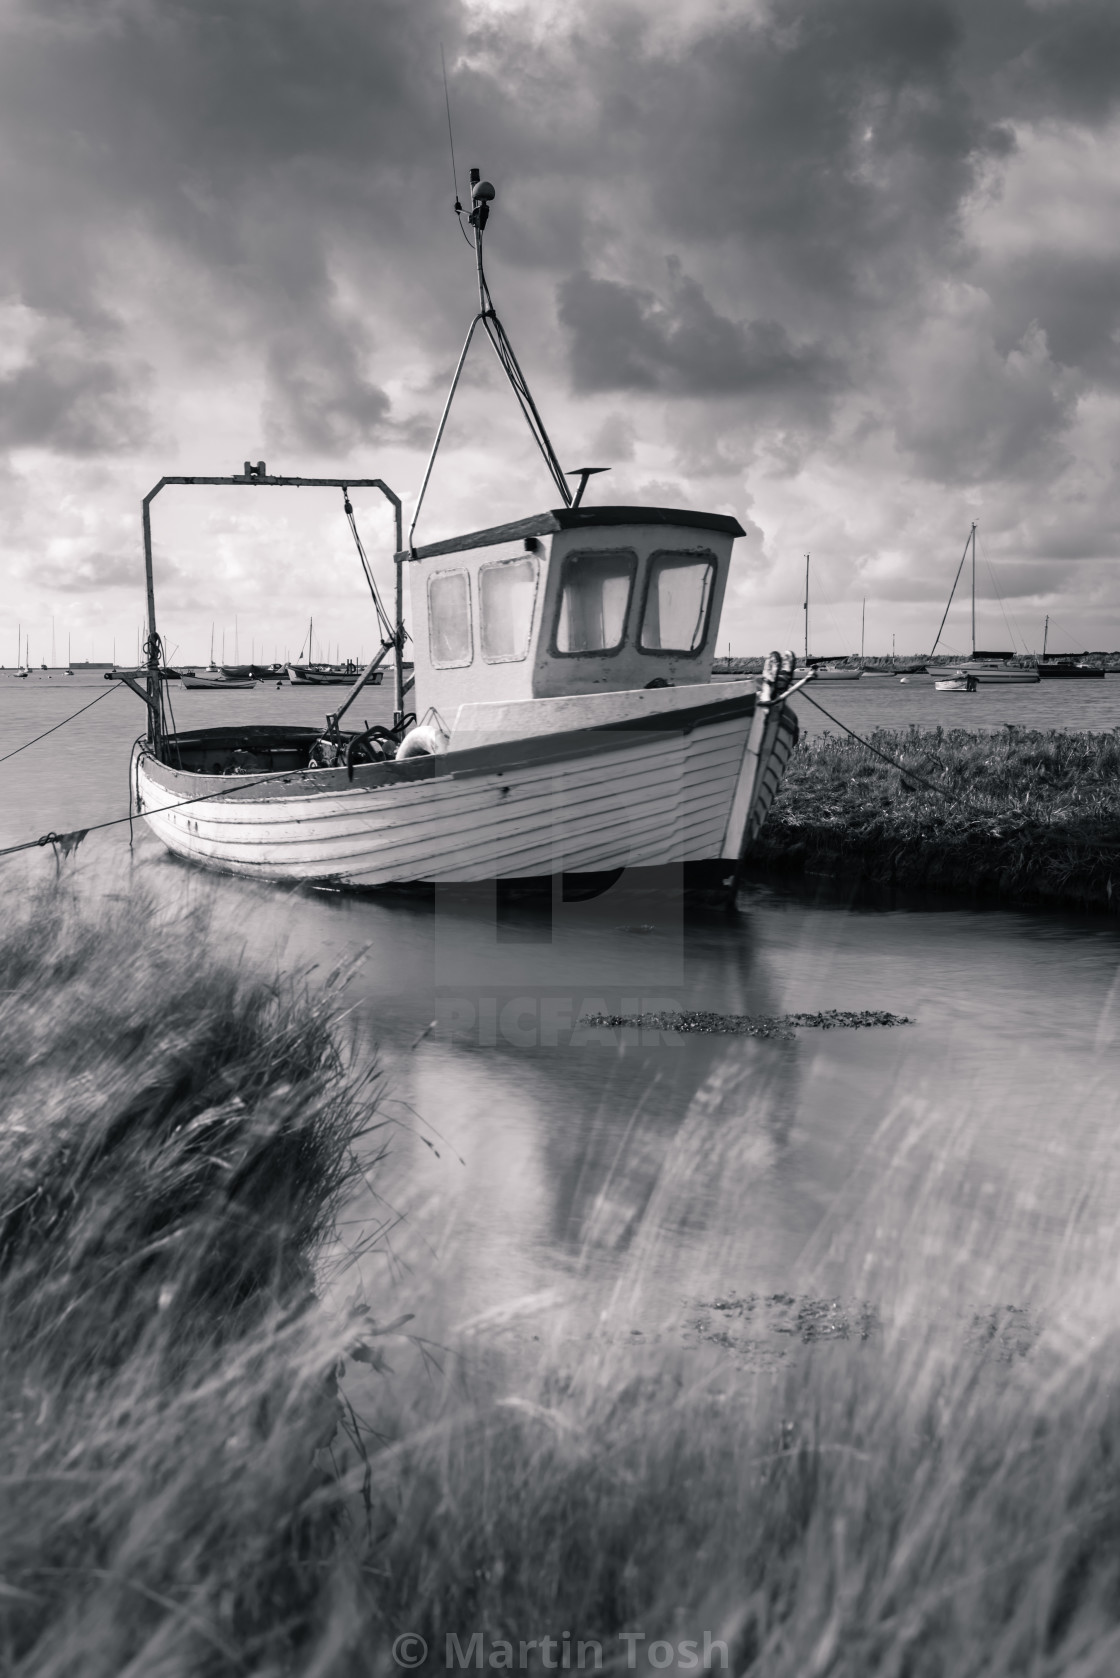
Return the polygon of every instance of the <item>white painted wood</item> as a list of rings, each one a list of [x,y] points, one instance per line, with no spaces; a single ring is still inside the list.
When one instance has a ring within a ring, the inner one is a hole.
[[[651,716],[673,716],[676,712],[722,699],[738,699],[756,693],[757,677],[720,683],[717,689],[707,682],[660,689],[645,688],[574,694],[546,698],[462,704],[455,713],[451,729],[451,750],[498,741],[524,740],[552,733],[638,721]]]
[[[434,778],[377,786],[347,785],[331,772],[307,771],[266,777],[267,785],[235,786],[220,777],[176,771],[138,750],[134,768],[138,806],[153,831],[171,851],[211,867],[267,880],[320,881],[369,886],[408,881],[470,881],[715,859],[722,854],[752,718],[746,714],[706,721],[685,732],[618,731],[603,749],[575,753],[557,764],[524,761],[524,748],[511,740],[508,755],[457,774],[453,749]],[[687,690],[651,690],[667,708],[682,708]],[[580,703],[627,699],[625,695],[586,696]],[[720,684],[719,700],[732,688],[751,684]],[[768,767],[765,744],[756,780]],[[569,716],[559,699],[555,719]],[[709,702],[717,696],[706,686],[702,696]]]

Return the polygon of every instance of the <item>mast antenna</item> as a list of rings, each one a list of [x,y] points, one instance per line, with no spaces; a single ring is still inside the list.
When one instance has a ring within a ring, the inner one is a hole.
[[[441,416],[409,528],[407,550],[414,553],[414,534],[440,444],[476,328],[481,323],[516,397],[521,410],[565,507],[573,506],[573,495],[507,334],[499,318],[490,293],[483,266],[483,236],[495,195],[493,184],[482,178],[480,169],[472,166],[469,172],[472,207],[467,220],[474,230],[479,307],[470,325]]]
[[[454,209],[464,238],[469,245],[470,241],[461,223],[462,206],[459,198],[451,116],[447,72],[442,39],[439,44],[444,88],[451,164],[453,181],[453,193]]]

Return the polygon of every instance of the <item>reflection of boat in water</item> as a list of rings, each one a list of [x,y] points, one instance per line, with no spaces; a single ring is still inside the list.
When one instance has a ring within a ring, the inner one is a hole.
[[[1011,662],[1018,655],[1013,651],[989,651],[976,648],[976,525],[973,521],[930,657],[935,654],[966,559],[971,551],[971,655],[933,684],[937,691],[972,691],[978,686],[1035,684],[1039,681],[1039,670],[1034,666],[1019,666]],[[963,682],[963,687],[956,685],[958,680]]]
[[[443,414],[446,419],[474,328],[483,323],[513,384],[564,505],[533,517],[422,546],[403,542],[399,501],[381,480],[365,480],[394,501],[397,526],[395,622],[383,606],[354,524],[347,492],[357,481],[269,478],[262,463],[228,479],[163,479],[144,502],[149,614],[154,610],[149,505],[166,482],[336,485],[342,489],[380,625],[383,646],[321,729],[277,725],[165,731],[154,631],[148,694],[149,733],[133,757],[137,807],[168,849],[210,867],[263,879],[368,886],[419,880],[463,881],[520,878],[670,864],[699,864],[704,878],[730,881],[769,807],[798,734],[794,711],[784,703],[794,660],[771,655],[761,682],[710,683],[716,636],[739,521],[722,514],[633,506],[581,507],[590,468],[573,496],[494,310],[481,265],[482,234],[494,190],[472,173],[480,304]],[[344,729],[343,716],[390,652],[396,659],[393,726]],[[407,567],[412,588],[418,719],[403,710],[403,578]],[[412,523],[413,532],[443,430],[442,420]]]

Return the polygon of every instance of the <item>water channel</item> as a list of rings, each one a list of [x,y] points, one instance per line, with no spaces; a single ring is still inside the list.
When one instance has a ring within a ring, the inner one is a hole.
[[[624,882],[589,903],[501,903],[492,888],[440,888],[432,896],[352,896],[260,886],[197,872],[167,857],[141,827],[122,825],[91,836],[64,868],[83,891],[144,887],[165,903],[206,904],[219,935],[244,945],[255,962],[322,975],[356,961],[342,998],[356,1044],[380,1052],[390,1153],[350,1225],[395,1217],[393,1286],[437,1293],[450,1323],[566,1298],[589,1317],[613,1306],[634,1333],[685,1320],[696,1301],[755,1292],[890,1301],[922,1296],[930,1311],[974,1313],[1009,1304],[1038,1311],[1060,1294],[1107,1300],[1116,1275],[1120,1156],[1120,934],[1105,920],[926,903],[870,904],[754,880],[734,912],[684,911],[676,895],[635,896]],[[134,696],[115,690],[70,726],[3,764],[2,842],[120,817],[127,802],[127,749],[144,716]],[[773,1016],[830,1009],[889,1009],[914,1023],[859,1031],[804,1029],[780,1040],[581,1026],[586,1015],[659,1009]],[[0,756],[100,693],[95,682],[0,679]],[[318,720],[322,694],[261,688],[240,695],[172,695],[180,724],[221,718]],[[820,700],[859,729],[926,720],[934,695],[856,693],[836,686]],[[1025,692],[1076,727],[1120,724],[1120,678],[1075,693]],[[9,889],[55,868],[50,848],[7,865]],[[1023,690],[996,692],[991,727],[1022,713]]]

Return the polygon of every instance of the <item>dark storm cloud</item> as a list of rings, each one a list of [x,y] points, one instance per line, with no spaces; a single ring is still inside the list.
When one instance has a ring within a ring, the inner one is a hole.
[[[559,288],[559,316],[570,337],[570,361],[574,386],[581,391],[657,390],[693,396],[812,390],[822,391],[836,382],[838,372],[818,346],[796,346],[780,322],[759,320],[738,323],[716,312],[697,280],[684,273],[678,260],[670,259],[668,301],[648,289],[581,273],[570,276]]]
[[[1037,470],[1040,448],[1061,434],[1079,391],[1113,373],[1118,294],[1110,258],[1075,251],[986,256],[978,276],[963,217],[980,182],[1015,156],[1015,125],[1042,119],[1099,126],[1116,106],[1120,13],[1111,0],[786,0],[706,14],[605,1],[540,24],[532,9],[485,20],[451,0],[69,0],[9,11],[0,66],[4,248],[0,264],[7,294],[92,344],[103,319],[140,297],[219,379],[231,346],[254,349],[266,384],[263,419],[268,437],[328,454],[415,434],[386,392],[385,354],[421,391],[432,360],[443,362],[462,331],[471,286],[451,220],[438,41],[446,45],[462,162],[479,160],[501,187],[491,244],[500,302],[557,288],[561,341],[577,395],[626,390],[667,401],[751,393],[798,400],[786,416],[815,449],[835,394],[858,387],[873,422],[894,430],[915,471],[934,477]],[[11,375],[4,439],[110,453],[142,438],[144,386],[135,355],[52,351],[42,336],[28,365]],[[944,283],[981,280],[992,309],[947,359],[920,345],[920,326]],[[907,377],[911,330],[922,380]],[[537,332],[552,330],[538,301]]]
[[[224,361],[231,346],[258,345],[270,386],[266,417],[271,433],[333,451],[383,435],[389,401],[363,365],[375,309],[360,309],[340,296],[329,269],[340,253],[375,254],[382,240],[395,241],[407,267],[401,225],[410,174],[425,167],[425,139],[440,137],[437,125],[415,121],[419,82],[432,81],[443,8],[438,0],[303,3],[299,0],[199,0],[187,8],[156,0],[125,0],[116,6],[47,4],[8,15],[0,76],[0,120],[8,136],[0,178],[6,236],[0,260],[0,292],[73,331],[113,313],[122,294],[169,315],[172,329],[187,336],[199,363]],[[44,350],[42,362],[19,376],[27,427],[12,421],[6,435],[20,441],[24,430],[63,449],[117,447],[128,431],[126,373],[90,362],[83,387],[108,399],[98,432],[87,403],[67,418],[62,397],[80,378]]]
[[[53,346],[49,341],[33,343],[29,361],[0,378],[0,446],[7,448],[36,447],[74,455],[114,454],[132,449],[146,440],[150,431],[150,417],[139,393],[148,380],[144,373],[130,375],[107,356],[83,353],[81,349]],[[49,340],[49,328],[42,336]]]

